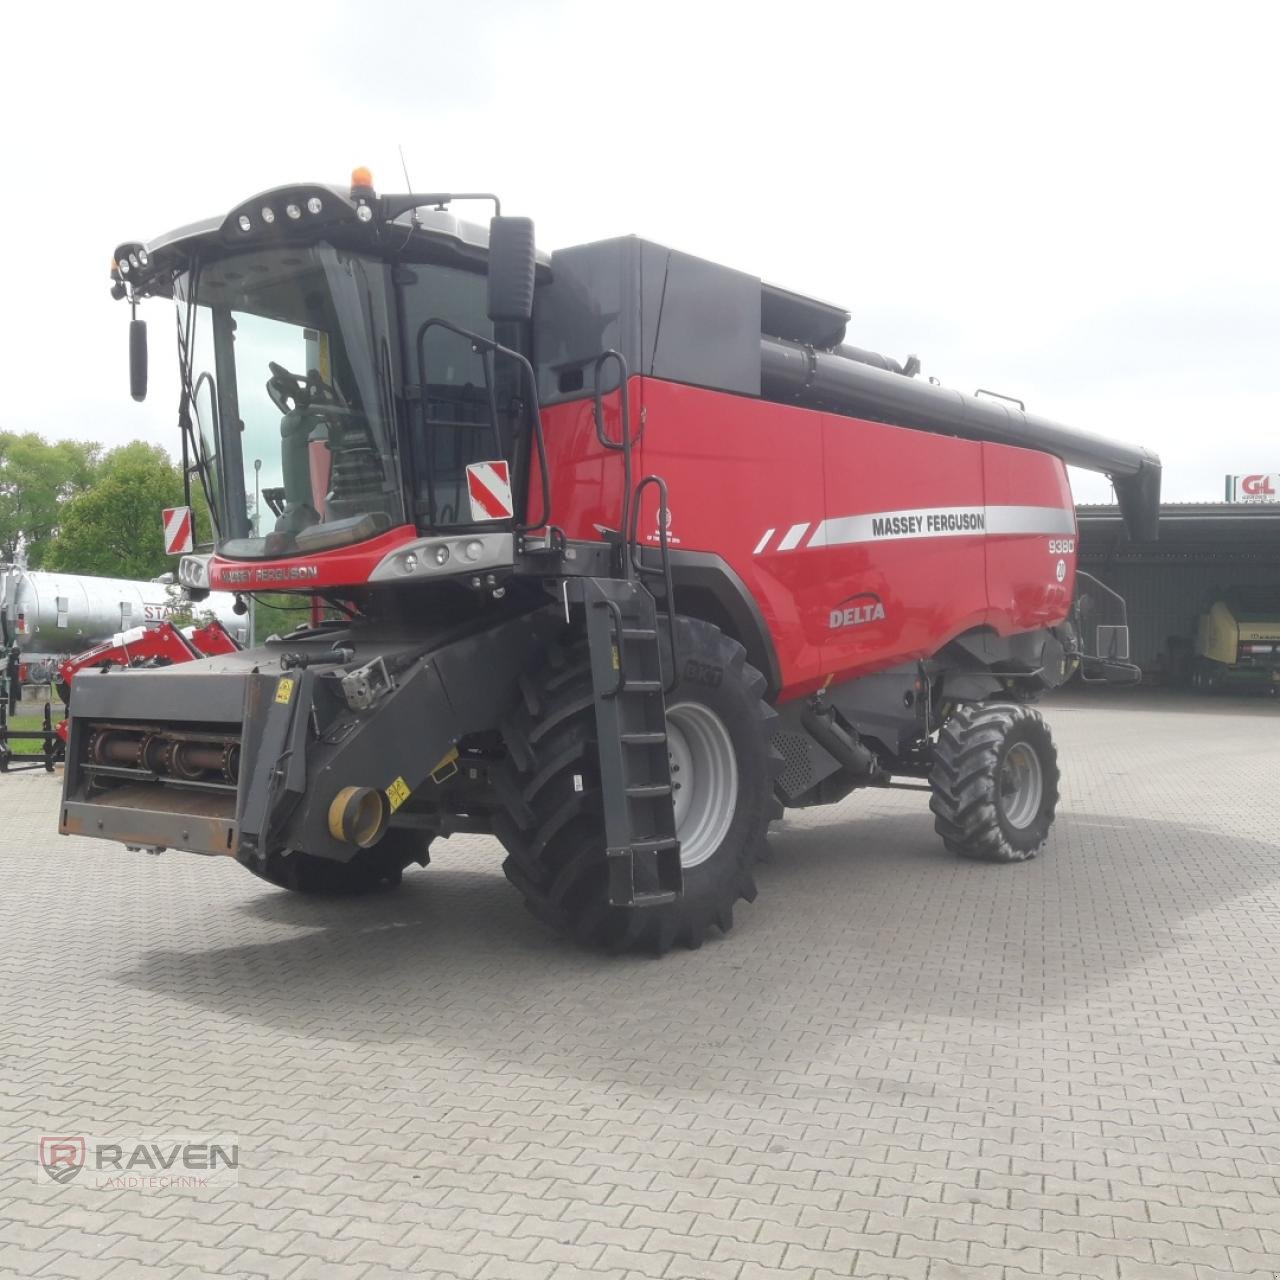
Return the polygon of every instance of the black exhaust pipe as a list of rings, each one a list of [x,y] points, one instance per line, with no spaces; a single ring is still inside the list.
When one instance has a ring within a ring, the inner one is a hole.
[[[819,701],[810,701],[801,712],[802,725],[815,741],[821,746],[855,778],[874,779],[880,775],[881,769],[877,757],[857,736],[846,731],[836,722],[832,709]]]
[[[1067,463],[1107,475],[1113,483],[1123,519],[1133,541],[1154,541],[1158,535],[1161,469],[1159,457],[1144,448],[1109,439],[1024,412],[1010,402],[975,397],[895,373],[896,362],[852,347],[826,351],[766,335],[761,341],[761,385],[763,397],[932,432],[1033,449],[1054,454]]]

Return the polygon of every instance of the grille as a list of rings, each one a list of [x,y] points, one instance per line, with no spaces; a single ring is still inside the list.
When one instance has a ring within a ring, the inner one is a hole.
[[[780,787],[788,797],[796,797],[808,790],[814,783],[812,761],[809,741],[803,734],[781,731],[773,734],[773,744],[783,757],[784,767],[779,782]]]

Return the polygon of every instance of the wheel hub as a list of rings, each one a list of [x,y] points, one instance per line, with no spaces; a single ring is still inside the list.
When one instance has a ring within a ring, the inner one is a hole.
[[[695,867],[712,856],[724,840],[737,807],[739,779],[732,739],[726,726],[716,713],[701,703],[686,702],[667,708],[667,729],[676,831],[681,844],[681,864],[684,869]]]
[[[1031,825],[1039,814],[1044,794],[1043,770],[1036,751],[1026,742],[1016,742],[1008,749],[999,773],[999,793],[1001,808],[1007,822],[1014,828],[1023,829]]]

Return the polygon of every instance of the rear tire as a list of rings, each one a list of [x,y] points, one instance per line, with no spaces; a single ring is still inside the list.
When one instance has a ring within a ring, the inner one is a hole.
[[[597,752],[594,693],[586,645],[582,641],[552,650],[547,664],[525,682],[521,704],[502,728],[510,759],[502,787],[507,811],[495,821],[495,831],[508,851],[503,870],[535,916],[585,945],[663,953],[675,944],[698,948],[713,925],[725,934],[732,928],[735,902],[756,898],[752,868],[761,850],[769,822],[779,811],[772,791],[782,761],[770,744],[775,713],[765,700],[766,679],[746,662],[744,648],[709,623],[676,617],[681,678],[667,698],[669,744],[676,771],[676,812],[681,824],[684,893],[668,906],[624,909],[608,904],[604,827]]]
[[[1048,725],[1038,711],[1019,703],[963,704],[944,725],[938,737],[930,780],[933,792],[930,806],[935,816],[935,828],[949,850],[960,857],[995,862],[1016,862],[1033,858],[1043,848],[1054,820],[1060,781],[1057,754]]]
[[[399,886],[404,868],[415,862],[428,863],[430,837],[422,833],[393,827],[373,847],[358,851],[350,861],[343,863],[300,852],[277,852],[269,856],[264,867],[250,867],[254,874],[277,887],[304,894],[322,896],[353,896],[377,890],[390,890]]]

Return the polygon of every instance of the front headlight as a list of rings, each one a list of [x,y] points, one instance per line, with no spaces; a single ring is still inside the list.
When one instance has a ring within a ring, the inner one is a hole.
[[[178,578],[179,584],[190,589],[209,590],[208,556],[187,555],[182,557],[179,563]]]
[[[367,578],[370,583],[401,581],[407,579],[423,580],[480,569],[511,567],[514,561],[514,539],[510,532],[444,537],[437,535],[415,539],[386,554]]]

